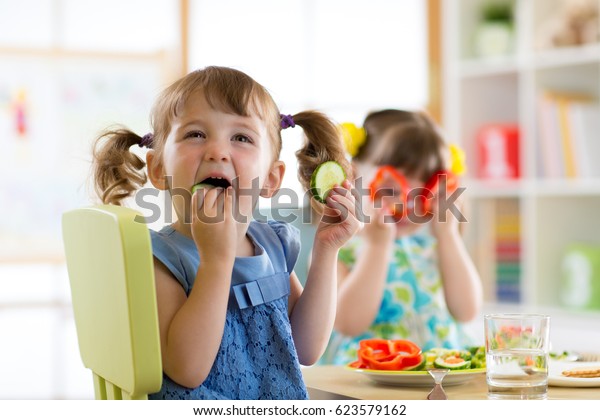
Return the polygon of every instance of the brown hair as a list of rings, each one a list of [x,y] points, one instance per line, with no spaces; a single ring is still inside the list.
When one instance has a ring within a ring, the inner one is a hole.
[[[162,152],[173,123],[183,106],[192,94],[202,91],[209,105],[219,110],[243,116],[258,115],[266,124],[269,137],[272,141],[274,159],[278,159],[281,151],[280,112],[271,96],[265,88],[243,72],[229,68],[212,66],[192,72],[167,87],[159,96],[152,109],[151,120],[153,134],[152,147],[156,152],[156,159],[162,159]],[[103,202],[120,205],[122,200],[131,195],[146,182],[145,163],[128,149],[133,145],[139,144],[141,137],[125,128],[103,132],[95,142],[93,171],[96,192]],[[303,128],[305,135],[305,144],[296,154],[299,160],[298,176],[303,186],[308,189],[312,173],[318,164],[328,160],[335,160],[343,166],[349,176],[351,175],[350,166],[345,157],[341,136],[334,123],[322,113],[315,111],[306,111],[293,115],[294,123]]]
[[[372,162],[376,165],[390,165],[402,169],[407,176],[415,177],[425,182],[436,172],[446,168],[445,142],[439,130],[431,118],[423,113],[414,112],[411,121],[397,123],[387,128],[373,150]]]
[[[415,113],[409,111],[393,109],[383,109],[385,110],[374,111],[368,114],[363,123],[363,127],[366,132],[366,138],[364,142],[353,159],[358,162],[369,162],[372,158],[374,152],[381,137],[388,128],[399,123],[412,122],[416,120]]]

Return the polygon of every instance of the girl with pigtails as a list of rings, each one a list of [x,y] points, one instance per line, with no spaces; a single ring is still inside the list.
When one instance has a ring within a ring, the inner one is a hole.
[[[460,349],[475,345],[465,324],[476,318],[482,305],[481,280],[461,235],[461,228],[467,221],[462,214],[464,189],[459,187],[459,177],[465,170],[463,152],[455,145],[448,144],[434,121],[424,112],[393,109],[385,109],[369,113],[360,128],[350,123],[343,124],[346,145],[350,155],[357,185],[367,189],[367,194],[361,194],[362,205],[366,218],[362,231],[341,248],[339,254],[337,315],[330,344],[320,363],[326,364],[346,364],[356,361],[360,341],[369,339],[410,340],[424,351],[441,348]]]
[[[155,399],[306,399],[308,395],[299,366],[315,364],[325,349],[333,326],[336,310],[336,267],[339,248],[360,229],[355,198],[350,192],[352,186],[349,180],[333,187],[322,205],[322,219],[316,230],[310,270],[303,288],[293,269],[300,250],[299,232],[289,224],[276,221],[261,223],[250,219],[259,196],[270,198],[278,191],[285,171],[285,164],[279,158],[281,147],[281,129],[301,126],[307,142],[298,152],[300,181],[309,189],[311,173],[324,161],[336,161],[350,174],[339,131],[325,115],[313,110],[291,115],[282,115],[266,89],[244,73],[230,68],[208,67],[189,74],[167,87],[158,98],[152,111],[152,134],[141,137],[125,128],[107,132],[98,138],[94,153],[94,173],[97,192],[104,203],[119,204],[150,179],[153,187],[170,192],[177,220],[159,231],[151,231],[164,377],[162,389],[149,397]],[[134,145],[148,146],[145,164],[128,149]]]

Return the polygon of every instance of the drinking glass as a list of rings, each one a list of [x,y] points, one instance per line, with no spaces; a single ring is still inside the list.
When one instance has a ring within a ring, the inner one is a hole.
[[[485,335],[488,397],[492,399],[543,399],[547,398],[548,378],[549,334],[549,316],[537,314],[489,314],[484,316],[484,325]]]

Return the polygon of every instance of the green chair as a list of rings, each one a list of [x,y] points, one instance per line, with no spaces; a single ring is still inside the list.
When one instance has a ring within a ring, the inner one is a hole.
[[[96,399],[147,399],[147,395],[159,391],[162,383],[162,369],[153,264],[149,231],[145,223],[135,220],[142,215],[132,209],[111,205],[100,205],[69,211],[63,214],[62,224],[64,245],[80,354],[84,365],[92,371]]]

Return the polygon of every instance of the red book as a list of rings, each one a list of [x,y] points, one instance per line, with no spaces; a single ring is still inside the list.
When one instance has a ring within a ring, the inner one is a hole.
[[[516,179],[520,177],[519,158],[519,129],[517,125],[511,124],[490,124],[480,129],[477,137],[479,164],[478,166],[480,179]]]

